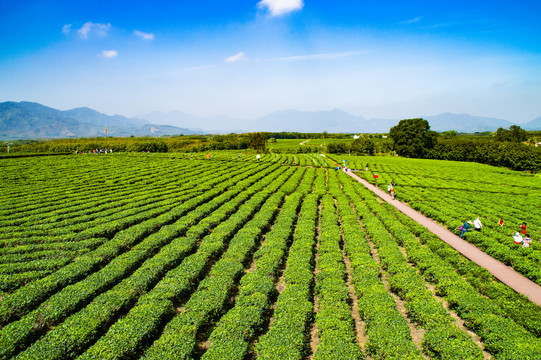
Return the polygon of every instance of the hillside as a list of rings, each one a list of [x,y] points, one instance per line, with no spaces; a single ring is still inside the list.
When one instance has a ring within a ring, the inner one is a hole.
[[[500,127],[507,129],[514,124],[506,120],[494,118],[483,117],[464,114],[442,113],[443,114],[422,117],[430,122],[431,130],[440,132],[450,130],[455,130],[459,132],[471,133],[489,131],[495,131]]]
[[[521,125],[521,127],[525,129],[526,130],[541,130],[541,117],[539,117],[527,123]]]
[[[88,108],[79,108],[63,111],[48,107],[37,103],[27,102],[5,102],[0,104],[0,140],[63,138],[98,137],[105,136],[128,136],[132,135],[141,136],[153,136],[202,133],[188,129],[170,126],[154,125],[145,120],[134,118],[129,118],[119,115],[109,116]],[[107,126],[107,134],[104,132]]]
[[[71,138],[105,136],[105,126],[108,136],[159,136],[164,135],[218,133],[240,133],[258,131],[285,132],[372,133],[387,133],[390,128],[398,123],[400,119],[369,119],[362,116],[355,116],[339,109],[328,111],[303,111],[292,109],[274,112],[254,119],[239,119],[222,116],[201,117],[177,111],[148,113],[137,118],[130,118],[119,115],[110,116],[86,107],[62,111],[36,103],[26,102],[0,102],[0,140],[32,139],[41,138]],[[514,123],[506,120],[462,114],[443,113],[437,115],[419,116],[428,120],[432,130],[440,132],[451,130],[466,133],[496,131],[499,127],[508,128]],[[541,130],[541,117],[524,124],[517,124],[528,130]]]

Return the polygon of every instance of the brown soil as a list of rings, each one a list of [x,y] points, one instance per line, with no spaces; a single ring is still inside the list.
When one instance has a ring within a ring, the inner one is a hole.
[[[367,340],[365,328],[365,324],[359,316],[358,301],[353,284],[350,261],[344,251],[342,251],[347,274],[347,279],[346,284],[349,290],[349,295],[352,302],[351,309],[351,314],[354,321],[356,334],[357,338],[357,342],[362,349],[365,347]]]
[[[281,294],[283,292],[286,287],[286,283],[283,275],[284,271],[282,269],[281,274],[281,275],[278,280],[278,281],[275,286],[276,290],[277,290],[278,294]]]
[[[312,360],[319,344],[318,330],[317,325],[315,321],[315,316],[319,310],[319,300],[317,296],[314,296],[314,322],[311,327],[310,334],[310,349],[311,353],[308,359]],[[321,222],[319,218],[317,228],[317,240],[315,248],[315,263],[317,263],[319,256],[319,239],[321,235]],[[316,265],[314,272],[314,280],[319,272],[319,271]],[[318,213],[321,214],[322,204],[320,203],[318,207]]]

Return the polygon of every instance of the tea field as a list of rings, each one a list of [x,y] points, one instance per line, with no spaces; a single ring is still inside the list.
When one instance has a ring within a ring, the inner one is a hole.
[[[255,155],[235,152],[204,154],[93,154],[0,159],[0,359],[435,359],[541,359],[541,309],[456,252],[431,233],[391,207],[335,167],[345,159],[314,154],[266,154],[257,159]],[[466,238],[539,283],[539,244],[534,240],[530,249],[515,248],[507,243],[518,222],[527,221],[533,237],[539,240],[539,177],[478,165],[441,162],[411,162],[407,159],[347,157],[347,166],[363,169],[363,176],[373,181],[373,173],[378,173],[381,185],[395,179],[398,198],[452,229],[479,215],[486,225],[481,233],[467,233]],[[501,215],[506,221],[504,229],[494,226]]]
[[[352,157],[346,163],[357,169],[357,173],[373,183],[377,182],[383,190],[391,181],[395,180],[397,196],[412,207],[458,234],[458,228],[466,221],[479,217],[484,225],[481,232],[470,231],[463,237],[490,255],[516,270],[536,283],[541,284],[541,202],[541,178],[536,175],[472,163],[411,159],[400,159],[381,157]],[[527,231],[533,240],[529,249],[513,243],[512,234],[521,230],[518,226],[524,222],[527,224]],[[505,222],[503,227],[497,225],[501,216]],[[374,180],[374,174],[378,174],[378,179]],[[369,170],[365,171],[368,163]]]

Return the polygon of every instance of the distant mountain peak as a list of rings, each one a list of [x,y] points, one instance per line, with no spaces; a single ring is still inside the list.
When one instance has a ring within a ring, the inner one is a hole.
[[[62,111],[33,102],[24,101],[18,102],[9,101],[0,104],[0,139],[21,139],[44,138],[105,136],[104,131],[106,125],[109,136],[117,136],[166,134],[221,133],[259,131],[319,133],[326,131],[330,133],[385,133],[399,122],[399,119],[367,119],[361,116],[356,116],[337,108],[325,111],[304,111],[291,108],[277,111],[255,119],[238,119],[221,116],[204,117],[191,115],[174,109],[166,113],[156,111],[137,118],[129,118],[119,115],[110,116],[87,107],[83,107]],[[436,115],[422,117],[430,122],[431,129],[439,132],[450,130],[467,133],[493,131],[500,127],[507,128],[514,124],[506,120],[463,114],[446,112]],[[519,126],[527,130],[541,130],[541,117]]]
[[[62,111],[32,102],[22,101],[20,102],[8,102],[0,103],[0,138],[5,140],[26,139],[62,138],[71,137],[88,137],[105,136],[105,126],[107,126],[107,132],[109,136],[119,136],[165,134],[192,134],[197,133],[188,129],[156,125],[152,129],[144,126],[150,123],[146,120],[125,117],[118,115],[110,116],[87,107],[83,107]]]

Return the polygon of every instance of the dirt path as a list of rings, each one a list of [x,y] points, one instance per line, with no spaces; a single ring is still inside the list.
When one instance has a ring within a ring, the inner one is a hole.
[[[519,293],[527,296],[530,300],[541,307],[541,286],[523,276],[504,264],[488,255],[482,251],[432,220],[406,205],[396,200],[392,200],[390,195],[376,187],[352,172],[345,172],[349,175],[354,178],[385,201],[392,205],[400,211],[414,220],[426,228],[466,257],[489,271],[496,278]]]

